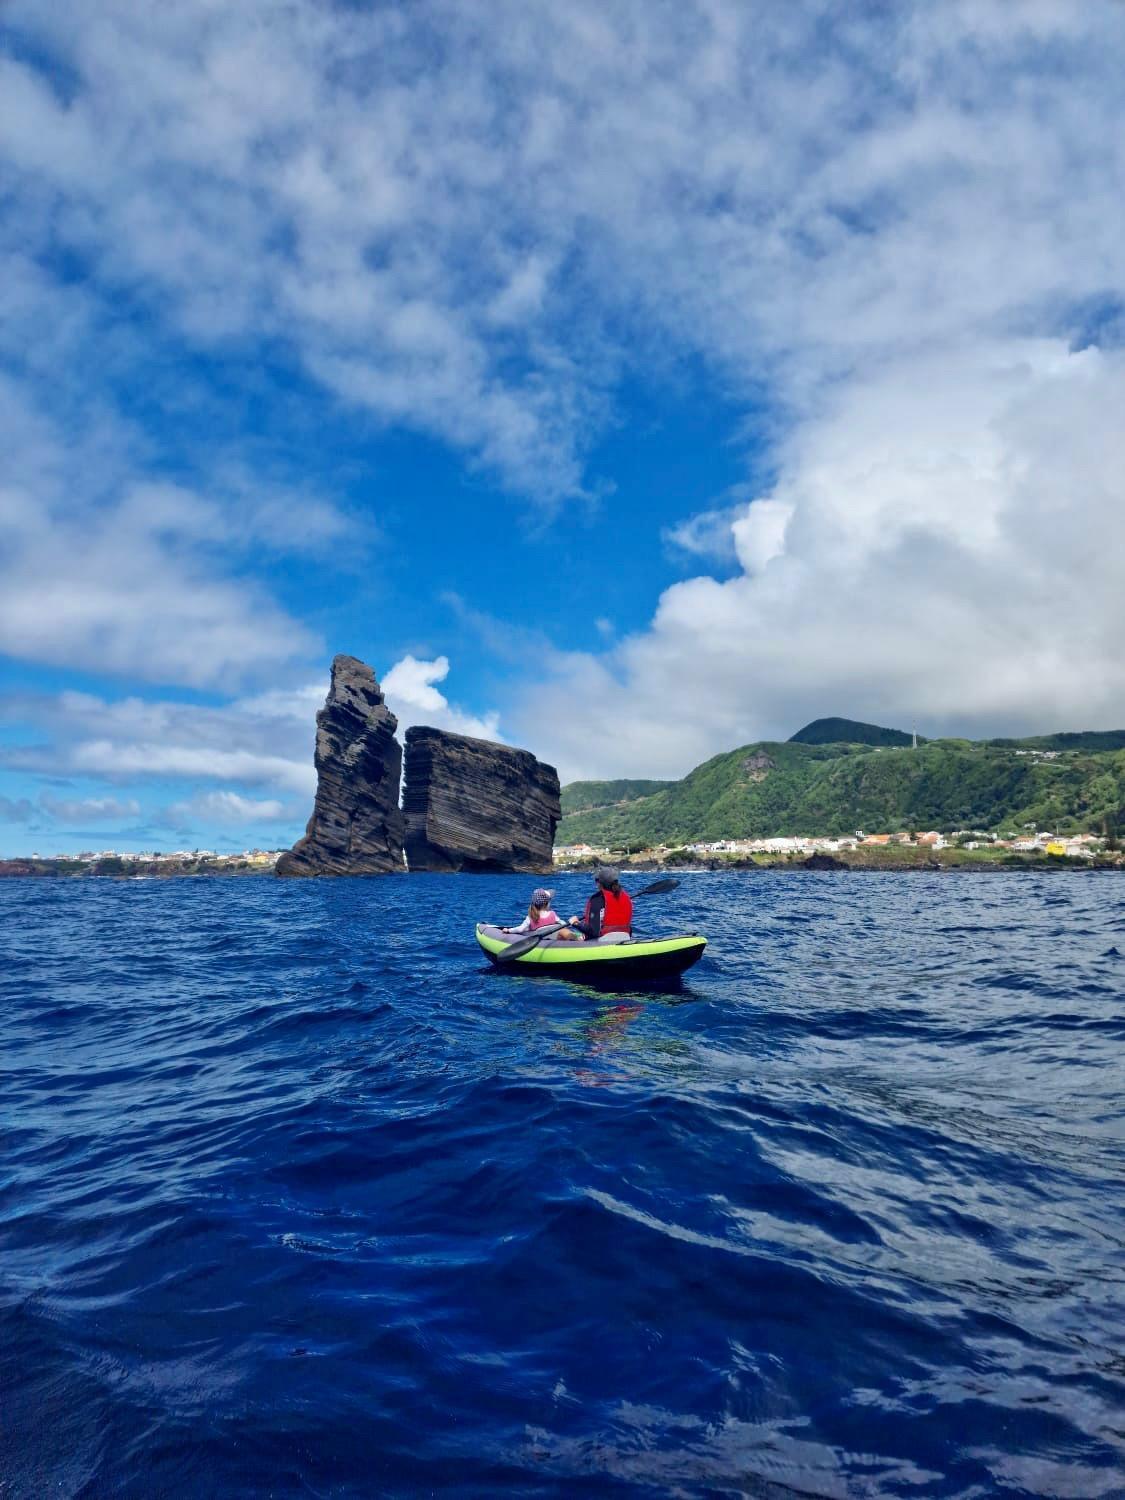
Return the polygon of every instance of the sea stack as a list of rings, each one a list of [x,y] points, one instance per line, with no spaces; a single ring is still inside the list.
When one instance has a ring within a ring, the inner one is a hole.
[[[407,861],[411,871],[502,873],[508,872],[541,873],[552,870],[554,831],[561,816],[559,779],[555,769],[537,760],[529,751],[426,727],[412,727],[406,733],[406,772],[403,802]]]
[[[385,705],[383,694],[371,668],[354,657],[339,654],[333,659],[330,687],[324,708],[318,712],[315,757],[318,782],[314,809],[304,836],[278,860],[277,875],[292,876],[398,873],[403,871],[403,817],[398,804],[403,751],[395,737],[398,720]]]

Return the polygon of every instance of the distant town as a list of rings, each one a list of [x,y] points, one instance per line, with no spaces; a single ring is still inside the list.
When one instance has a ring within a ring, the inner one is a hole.
[[[853,836],[835,837],[804,836],[692,841],[677,845],[615,847],[578,843],[555,846],[554,859],[557,868],[579,868],[605,860],[646,867],[686,863],[714,868],[804,863],[872,868],[949,867],[990,865],[1015,867],[1042,862],[1070,861],[1116,867],[1121,862],[1115,841],[1087,833],[1063,835],[1048,831],[1003,834],[968,829],[955,831],[883,832],[856,831]]]
[[[98,875],[139,878],[155,878],[183,874],[260,874],[272,872],[282,851],[276,850],[265,851],[255,848],[236,853],[222,853],[201,849],[166,852],[133,852],[108,849],[70,854],[43,855],[38,853],[16,858],[0,859],[0,876],[25,874]]]
[[[1087,833],[1062,835],[1049,831],[1002,834],[967,829],[951,832],[870,832],[859,830],[847,837],[777,837],[686,842],[682,844],[626,847],[579,842],[556,846],[553,852],[556,871],[581,870],[607,862],[635,868],[699,868],[703,869],[783,867],[885,869],[1062,867],[1125,868],[1125,859],[1114,840]],[[0,859],[0,877],[25,875],[94,876],[140,879],[183,875],[240,876],[272,874],[283,851],[253,848],[229,854],[205,849],[136,852],[111,849]]]

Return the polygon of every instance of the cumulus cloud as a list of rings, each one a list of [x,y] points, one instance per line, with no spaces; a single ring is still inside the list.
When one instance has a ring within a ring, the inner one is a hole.
[[[400,736],[412,725],[422,724],[478,738],[500,741],[499,716],[495,712],[480,716],[465,712],[450,703],[434,684],[445,681],[450,669],[449,659],[443,655],[429,661],[407,654],[388,670],[381,682],[388,705],[399,719]]]
[[[446,678],[449,671],[449,659],[442,655],[432,661],[419,660],[409,653],[389,669],[382,681],[383,691],[395,702],[425,712],[440,712],[448,707],[448,702],[433,684]]]
[[[744,513],[746,501],[744,497],[740,503],[728,504],[697,513],[664,530],[661,537],[668,546],[687,554],[692,558],[714,565],[733,565],[737,560],[733,528],[733,522]]]
[[[305,375],[378,421],[436,435],[511,489],[554,503],[596,489],[584,464],[619,383],[639,373],[658,379],[683,362],[744,406],[778,480],[766,491],[689,519],[669,533],[681,552],[739,568],[734,579],[692,578],[666,591],[649,628],[606,655],[559,657],[551,690],[532,688],[521,708],[518,735],[575,767],[680,771],[710,751],[761,733],[785,733],[813,712],[901,718],[909,705],[933,729],[1119,720],[1121,307],[1125,306],[1119,63],[1125,9],[1109,0],[748,7],[732,0],[499,0],[486,8],[444,0],[361,8],[270,1],[139,9],[120,0],[65,11],[16,0],[4,10],[12,47],[1,65],[7,184],[13,209],[0,227],[5,349],[36,401],[3,426],[20,434],[20,482],[3,499],[15,596],[0,592],[4,638],[37,660],[98,660],[145,672],[139,644],[160,595],[173,602],[173,629],[153,628],[151,668],[171,681],[219,680],[244,650],[280,660],[309,646],[301,627],[237,576],[210,568],[208,546],[184,508],[161,530],[147,521],[134,489],[88,494],[80,514],[62,503],[66,447],[42,429],[41,412],[68,413],[98,473],[135,456],[135,439],[110,402],[105,422],[73,413],[101,360],[127,365],[136,334],[114,315],[123,287],[163,336],[188,351],[284,346]],[[135,738],[201,774],[280,785],[263,743]],[[404,717],[445,678],[402,672]],[[108,570],[86,599],[69,560],[83,553]],[[39,568],[59,624],[36,618],[28,578]],[[91,731],[86,759],[109,763],[113,736]],[[57,546],[37,512],[45,493]]]
[[[740,564],[746,571],[757,572],[783,551],[786,531],[793,513],[792,506],[783,500],[755,496],[748,485],[738,485],[728,492],[725,505],[695,514],[663,533],[665,542],[700,561],[726,566]]]
[[[905,725],[916,715],[924,732],[1023,732],[1120,724],[1125,700],[1125,619],[1120,522],[1125,496],[1125,431],[1115,416],[1125,402],[1125,355],[1045,340],[978,345],[886,367],[844,385],[819,420],[803,425],[786,445],[778,485],[731,523],[744,569],[728,582],[698,576],[664,592],[650,627],[604,657],[570,656],[550,684],[527,693],[516,724],[538,742],[551,741],[567,774],[681,773],[713,752],[761,737],[784,738],[813,716],[834,714]],[[599,738],[595,729],[609,721],[616,732]]]

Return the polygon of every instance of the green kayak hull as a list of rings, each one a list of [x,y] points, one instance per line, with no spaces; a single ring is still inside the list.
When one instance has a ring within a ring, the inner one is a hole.
[[[683,973],[700,959],[708,940],[697,933],[616,944],[569,942],[542,943],[516,959],[501,964],[501,956],[514,938],[500,936],[486,924],[477,923],[476,940],[493,965],[510,971],[531,972],[574,980],[579,982],[609,979],[624,982],[672,977]]]

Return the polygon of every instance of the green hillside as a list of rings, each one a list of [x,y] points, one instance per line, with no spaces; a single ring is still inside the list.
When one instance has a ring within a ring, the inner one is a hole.
[[[620,779],[600,781],[581,781],[568,784],[562,789],[561,804],[564,815],[592,809],[609,807],[643,798],[677,783],[661,780]]]
[[[568,814],[559,825],[556,842],[638,847],[727,838],[849,834],[861,828],[867,831],[1056,828],[1060,831],[1125,831],[1125,750],[1045,752],[1037,747],[944,740],[908,747],[875,748],[854,744],[759,743],[712,758],[680,781],[622,804]]]
[[[789,743],[800,743],[816,745],[846,743],[885,747],[890,746],[909,746],[912,742],[912,735],[900,730],[873,725],[837,717],[828,717],[814,720],[790,737]]]

